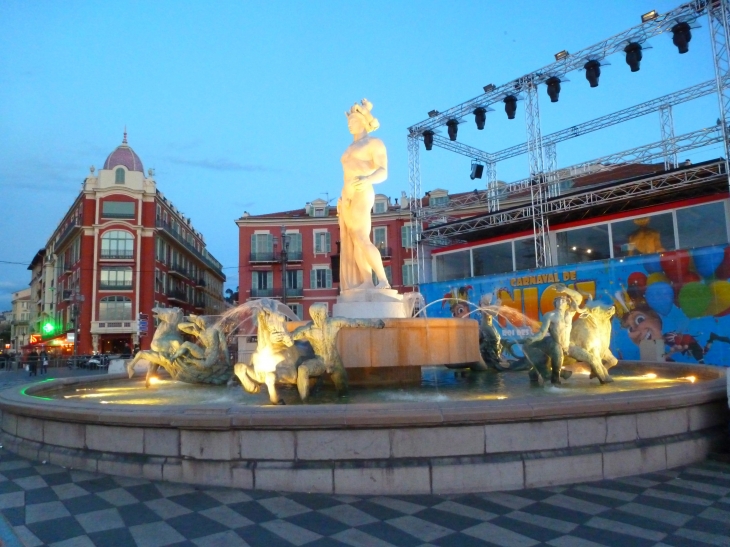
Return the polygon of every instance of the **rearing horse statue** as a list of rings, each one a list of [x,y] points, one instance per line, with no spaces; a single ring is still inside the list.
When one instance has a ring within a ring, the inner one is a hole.
[[[146,377],[146,386],[149,387],[151,378],[161,365],[175,379],[180,371],[172,358],[179,349],[183,342],[183,337],[178,327],[183,318],[183,311],[179,308],[153,308],[151,312],[158,318],[160,322],[156,329],[151,342],[151,349],[138,352],[135,356],[127,365],[127,371],[131,379],[134,374],[134,367],[139,360],[144,359],[150,363]]]

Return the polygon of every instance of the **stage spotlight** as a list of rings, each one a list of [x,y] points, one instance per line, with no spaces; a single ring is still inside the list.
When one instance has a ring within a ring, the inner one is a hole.
[[[493,84],[489,84],[485,86],[483,86],[483,89],[485,93],[489,93],[495,90],[496,88],[497,87]]]
[[[567,50],[563,50],[555,54],[555,60],[558,61],[562,60],[568,57],[569,54]]]
[[[599,83],[599,78],[601,73],[599,61],[594,60],[590,60],[583,66],[586,71],[586,77],[591,87],[597,87]]]
[[[422,133],[424,142],[425,148],[428,151],[432,150],[434,136],[434,132],[430,130],[427,130]]]
[[[439,111],[435,110],[432,110],[428,112],[428,116],[431,118],[438,116],[440,114]]]
[[[558,102],[559,96],[561,89],[560,83],[561,83],[560,79],[554,76],[549,78],[545,82],[547,86],[547,92],[552,102]]]
[[[486,119],[486,109],[483,107],[477,107],[473,112],[475,116],[475,122],[478,130],[483,130],[485,125]],[[451,139],[454,140],[456,139]]]
[[[673,26],[671,30],[673,34],[673,44],[677,47],[680,54],[688,53],[688,44],[691,40],[692,35],[691,34],[690,25],[685,22],[681,22]]]
[[[652,11],[646,13],[641,16],[641,20],[643,24],[647,22],[655,19],[658,18],[658,14],[656,10],[650,10]]]
[[[471,166],[471,171],[470,178],[473,180],[477,178],[481,179],[483,174],[484,167],[485,166],[481,164],[476,162],[473,162]]]
[[[447,130],[449,137],[450,141],[456,141],[457,137],[458,129],[458,121],[454,119],[450,119],[446,124],[447,126]]]
[[[515,118],[517,98],[513,95],[508,95],[510,96],[505,97],[503,101],[505,105],[505,111],[509,119],[513,119]]]
[[[640,68],[640,63],[643,57],[642,52],[642,45],[636,42],[628,43],[628,46],[624,50],[626,54],[626,63],[629,65],[632,72],[637,72]]]

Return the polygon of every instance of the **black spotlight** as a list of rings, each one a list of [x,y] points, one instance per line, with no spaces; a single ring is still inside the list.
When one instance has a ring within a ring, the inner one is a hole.
[[[485,126],[486,118],[486,109],[482,107],[477,107],[473,112],[475,116],[475,122],[478,130],[483,130]]]
[[[458,121],[454,119],[450,119],[446,124],[447,126],[447,130],[449,137],[451,141],[456,141],[457,137],[458,129]]]
[[[628,44],[628,46],[623,50],[626,54],[626,63],[629,65],[632,72],[637,72],[640,68],[640,63],[643,57],[642,52],[642,45],[636,42],[633,42]]]
[[[509,119],[514,119],[516,111],[517,105],[517,99],[514,95],[510,95],[505,97],[503,101],[505,105],[505,111]]]
[[[547,92],[552,102],[558,102],[559,96],[561,90],[560,79],[554,76],[549,78],[545,82],[547,86]]]
[[[424,142],[425,148],[428,151],[432,150],[434,136],[434,132],[430,130],[427,130],[422,133]]]
[[[590,60],[583,66],[586,71],[586,77],[591,87],[597,87],[599,83],[599,79],[601,72],[600,67],[600,63],[595,60]]]
[[[476,163],[472,163],[471,167],[471,171],[470,178],[473,180],[477,178],[481,179],[483,174],[484,166],[484,165],[474,162]]]
[[[677,47],[680,54],[688,53],[688,45],[692,37],[689,24],[685,22],[680,22],[671,28],[673,35],[673,44]]]

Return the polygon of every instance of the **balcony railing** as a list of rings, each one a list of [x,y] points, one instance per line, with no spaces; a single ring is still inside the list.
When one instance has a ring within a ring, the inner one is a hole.
[[[166,293],[167,297],[171,299],[186,303],[188,302],[187,294],[183,291],[179,290],[167,290]]]
[[[171,275],[177,275],[181,277],[187,278],[191,278],[190,272],[184,268],[178,265],[173,265],[169,267],[168,272]]]
[[[132,290],[132,283],[126,284],[112,283],[108,283],[100,282],[99,288],[102,290]]]
[[[200,309],[205,309],[205,301],[200,299],[196,299],[194,304],[195,308]]]
[[[182,245],[195,256],[202,261],[209,267],[222,277],[225,277],[222,271],[222,265],[212,258],[206,256],[197,249],[179,234],[173,230],[171,224],[160,219],[156,219],[156,227],[161,228],[167,234],[173,238]]]
[[[81,227],[81,223],[79,219],[75,218],[59,235],[56,240],[55,247],[57,250],[60,249],[69,237],[69,236],[75,232]]]
[[[274,297],[274,288],[251,288],[251,298],[259,298]]]
[[[134,255],[133,254],[133,250],[123,251],[116,251],[102,250],[99,258],[106,259],[132,259]]]
[[[276,288],[251,288],[251,298],[280,298],[284,295],[281,286]],[[287,298],[299,298],[303,297],[303,288],[286,288],[286,294]]]
[[[286,262],[301,262],[303,259],[303,253],[300,251],[287,251],[285,254],[280,251],[271,251],[269,252],[251,252],[249,256],[250,262],[267,263],[278,263],[282,262],[282,255],[286,256]]]
[[[392,248],[390,247],[378,247],[381,257],[392,257]]]
[[[206,283],[204,279],[201,278],[195,281],[197,287],[206,287]]]

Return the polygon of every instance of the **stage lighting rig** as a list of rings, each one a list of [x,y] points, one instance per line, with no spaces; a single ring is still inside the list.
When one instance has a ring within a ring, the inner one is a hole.
[[[455,119],[451,119],[446,122],[447,130],[449,137],[450,141],[456,141],[457,137],[458,130],[458,126],[459,122]]]
[[[641,44],[637,42],[631,42],[623,49],[626,54],[626,63],[630,66],[631,72],[636,72],[640,70],[640,63],[643,56],[642,52],[643,48]]]
[[[550,98],[551,102],[558,102],[561,89],[561,79],[555,76],[552,76],[545,81],[547,88],[547,92]]]
[[[692,38],[690,26],[687,22],[680,22],[672,27],[671,31],[673,35],[673,44],[677,47],[680,54],[688,53],[688,45]]]
[[[485,93],[489,93],[495,90],[496,88],[497,87],[493,84],[489,84],[485,86],[483,86],[483,89]]]
[[[656,10],[652,10],[642,15],[641,18],[642,23],[644,23],[657,19],[659,14]]]
[[[432,150],[433,143],[434,137],[434,132],[430,130],[427,130],[422,132],[425,148],[428,151]]]
[[[558,61],[562,60],[568,57],[569,54],[567,50],[563,50],[555,54],[555,60]]]
[[[483,107],[477,107],[473,112],[475,116],[475,122],[478,130],[483,130],[485,125],[486,119],[486,114],[487,110]]]
[[[518,99],[515,95],[509,95],[503,99],[505,106],[505,111],[509,119],[514,119],[517,107],[516,103]]]
[[[471,163],[471,171],[470,178],[473,180],[477,178],[481,179],[483,174],[484,169],[484,165],[475,160]]]
[[[601,74],[601,63],[596,60],[589,60],[584,66],[586,73],[586,78],[592,88],[598,87],[599,83],[599,78]]]

